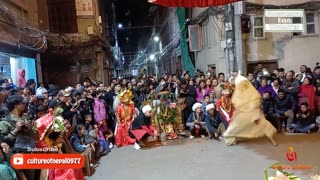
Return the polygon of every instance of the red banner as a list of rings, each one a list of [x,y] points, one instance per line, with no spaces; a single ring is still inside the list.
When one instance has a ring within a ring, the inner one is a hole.
[[[183,7],[187,8],[198,7],[204,7],[217,6],[224,5],[230,3],[236,2],[242,0],[148,0],[149,3],[152,3],[157,4],[161,6],[172,7]]]

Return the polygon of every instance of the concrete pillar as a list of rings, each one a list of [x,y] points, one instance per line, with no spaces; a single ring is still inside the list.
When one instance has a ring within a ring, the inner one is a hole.
[[[244,66],[243,49],[242,31],[241,16],[241,14],[239,13],[235,13],[234,17],[234,21],[235,45],[235,50],[237,65],[237,70],[241,72],[242,73],[244,73]],[[238,3],[235,3],[234,7],[234,11],[237,12],[241,12],[240,9],[240,8],[244,8],[244,3],[241,2],[243,5],[241,6],[238,5]]]

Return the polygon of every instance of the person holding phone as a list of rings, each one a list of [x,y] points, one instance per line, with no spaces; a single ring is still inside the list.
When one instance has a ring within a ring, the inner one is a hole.
[[[9,98],[6,101],[7,106],[10,112],[10,113],[3,118],[0,122],[0,134],[3,138],[3,139],[7,141],[9,146],[14,147],[16,153],[31,153],[28,149],[34,149],[37,137],[37,132],[33,128],[33,122],[28,120],[28,119],[23,117],[23,113],[25,112],[27,102],[20,96],[15,95],[7,97]],[[35,179],[35,170],[22,170],[23,174],[31,179]]]

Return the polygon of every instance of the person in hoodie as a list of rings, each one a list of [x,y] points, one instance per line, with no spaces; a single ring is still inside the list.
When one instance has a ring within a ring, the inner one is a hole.
[[[18,69],[18,87],[25,87],[26,85],[25,74],[25,70],[23,69]]]

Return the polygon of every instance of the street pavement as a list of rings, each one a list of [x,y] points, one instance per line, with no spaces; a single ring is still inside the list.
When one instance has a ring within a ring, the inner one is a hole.
[[[118,148],[114,148],[111,153],[106,156],[101,158],[100,163],[96,169],[94,175],[86,179],[92,180],[157,180],[265,180],[264,171],[273,164],[278,163],[292,167],[294,165],[312,166],[312,169],[306,170],[286,170],[284,171],[292,172],[304,179],[309,180],[311,174],[320,174],[320,133],[312,134],[277,134],[276,139],[278,146],[273,146],[270,141],[266,138],[251,140],[240,142],[235,146],[227,146],[225,143],[214,140],[208,140],[199,138],[191,139],[184,138],[182,139],[167,141],[161,145],[143,149],[138,151],[134,149],[130,146]],[[293,147],[297,155],[297,160],[290,162],[286,155],[289,147]],[[268,172],[271,176],[272,171]]]

